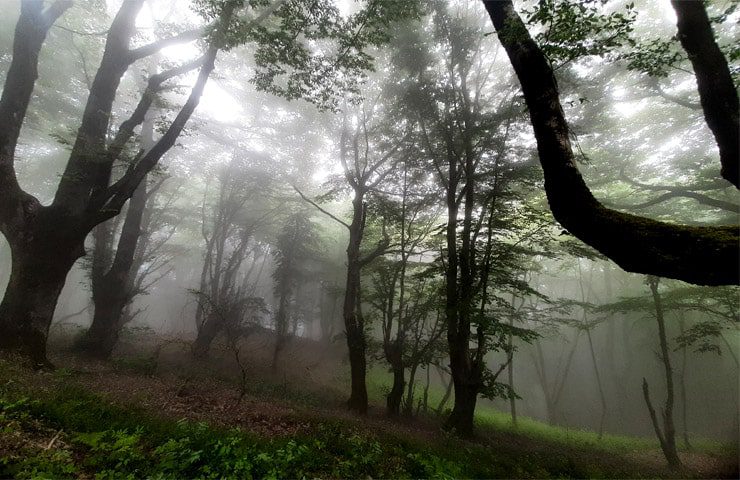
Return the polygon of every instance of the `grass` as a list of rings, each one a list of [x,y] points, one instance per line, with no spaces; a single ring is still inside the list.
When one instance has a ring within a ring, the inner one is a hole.
[[[287,438],[260,438],[243,431],[214,428],[204,424],[158,418],[140,409],[113,405],[103,398],[69,384],[44,392],[35,392],[34,398],[4,391],[0,397],[1,436],[18,438],[40,436],[44,441],[30,440],[3,454],[0,464],[0,477],[20,478],[90,476],[97,478],[225,478],[302,478],[306,477],[359,478],[450,478],[511,477],[530,478],[588,476],[594,473],[564,459],[544,459],[523,463],[519,459],[493,454],[482,446],[460,444],[455,438],[447,438],[433,445],[391,435],[374,435],[360,432],[356,427],[340,421],[318,422],[310,435]],[[59,439],[55,449],[40,448],[54,431]],[[479,458],[478,462],[470,462],[471,457]]]
[[[622,435],[605,434],[599,440],[597,432],[551,425],[531,418],[519,416],[517,420],[517,426],[513,425],[510,413],[500,411],[486,405],[478,405],[475,417],[476,425],[480,430],[510,433],[564,447],[585,448],[608,452],[628,453],[647,450],[657,450],[661,447],[655,438],[638,437]],[[382,366],[376,365],[368,371],[368,388],[369,396],[374,403],[381,404],[385,403],[385,395],[390,389],[391,377]],[[692,451],[714,455],[726,455],[732,452],[733,446],[714,440],[696,437],[692,442]],[[434,408],[439,404],[444,394],[442,386],[431,384],[428,393],[430,406]],[[423,387],[418,381],[417,394],[421,394]],[[453,399],[446,406],[451,408]]]
[[[638,463],[620,454],[641,445],[626,437],[606,437],[598,446],[592,433],[565,430],[523,418],[518,429],[513,430],[508,415],[485,409],[478,418],[481,429],[499,435],[486,444],[466,441],[438,432],[428,435],[416,435],[399,430],[374,431],[360,419],[327,416],[301,419],[309,426],[303,433],[290,436],[262,437],[246,431],[163,417],[157,412],[134,405],[121,405],[77,385],[74,371],[60,369],[51,375],[34,375],[0,359],[0,478],[78,477],[113,478],[391,478],[645,478],[674,477],[676,473],[659,466]],[[273,389],[265,385],[255,389],[278,401],[280,396],[293,394],[287,386]],[[313,405],[314,398],[290,398]],[[383,389],[382,383],[375,383],[375,395]],[[379,370],[370,377],[382,381]]]

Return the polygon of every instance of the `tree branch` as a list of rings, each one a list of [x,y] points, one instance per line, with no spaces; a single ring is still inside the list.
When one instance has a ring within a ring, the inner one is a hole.
[[[99,222],[116,215],[149,171],[153,169],[163,155],[173,146],[198,104],[206,83],[213,69],[218,51],[217,47],[211,45],[206,55],[197,80],[191,91],[190,96],[168,129],[152,148],[142,156],[141,160],[132,164],[122,178],[109,187],[105,195],[106,203],[94,213],[92,221]]]
[[[650,274],[679,279],[692,283],[709,285],[736,284],[740,281],[740,272],[737,267],[740,261],[738,228],[734,226],[708,227],[694,227],[677,225],[628,214],[607,208],[596,200],[581,176],[570,142],[569,128],[561,105],[556,81],[550,64],[530,35],[510,0],[484,0],[484,4],[521,84],[537,143],[540,162],[543,168],[547,197],[554,217],[572,234],[610,258],[627,271]]]
[[[672,0],[672,4],[677,16],[678,37],[692,64],[695,73],[701,104],[706,122],[713,134],[720,151],[721,173],[723,178],[731,182],[735,187],[740,188],[740,104],[727,62],[715,40],[710,22],[703,1],[694,1]]]
[[[191,42],[203,36],[205,30],[203,27],[198,29],[186,31],[174,36],[161,39],[149,44],[129,51],[129,60],[131,64],[136,61],[152,55],[169,46],[178,44]]]
[[[73,5],[73,0],[57,0],[42,13],[42,18],[43,16],[45,26],[47,30],[51,27],[62,14]]]
[[[105,161],[100,164],[95,189],[92,194],[89,209],[94,210],[100,207],[107,197],[103,196],[106,192],[110,180],[111,172],[114,162],[118,160],[123,149],[133,135],[136,127],[143,123],[157,93],[161,88],[162,83],[169,79],[183,74],[205,64],[206,56],[197,59],[179,66],[152,76],[134,111],[130,117],[122,123],[116,135],[106,151],[105,156]]]
[[[638,204],[630,205],[620,205],[609,202],[608,205],[617,208],[628,210],[641,210],[667,201],[673,198],[679,198],[681,197],[695,199],[698,203],[727,211],[736,214],[740,214],[740,206],[733,203],[715,199],[703,194],[686,190],[687,191],[677,191],[670,191],[650,200]]]
[[[302,199],[313,206],[318,210],[333,220],[339,223],[348,229],[350,229],[350,225],[344,221],[335,216],[324,209],[315,202],[307,197],[294,185],[292,185],[293,189],[297,192]]]
[[[66,0],[58,0],[43,12],[43,0],[28,0],[21,2],[21,12],[17,22],[14,34],[12,59],[5,80],[0,101],[0,224],[7,222],[7,217],[18,213],[17,202],[21,196],[22,190],[18,184],[14,165],[17,142],[38,75],[38,58],[49,28],[72,4]]]

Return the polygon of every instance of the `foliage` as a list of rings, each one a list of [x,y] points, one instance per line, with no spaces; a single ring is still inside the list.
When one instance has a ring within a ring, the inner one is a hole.
[[[95,478],[282,478],[328,477],[353,478],[370,476],[377,478],[457,478],[465,473],[465,463],[393,442],[386,443],[340,424],[320,423],[312,437],[260,439],[236,430],[217,430],[202,424],[158,420],[137,412],[110,405],[101,399],[78,389],[67,389],[43,400],[31,400],[24,398],[14,401],[3,398],[0,402],[0,418],[4,424],[11,418],[27,423],[39,419],[65,432],[64,448],[34,453],[23,458],[6,458],[0,465],[0,474],[24,478],[43,476],[61,477],[94,473]]]
[[[627,3],[624,8],[624,12],[618,10],[610,13],[604,13],[605,0],[588,0],[577,2],[558,0],[544,0],[538,2],[536,7],[526,12],[529,25],[541,25],[545,30],[536,35],[536,40],[551,62],[563,64],[585,56],[603,55],[629,42],[636,15],[633,2]]]
[[[358,12],[344,18],[333,0],[291,0],[279,1],[259,0],[239,1],[229,0],[232,5],[238,7],[247,4],[250,15],[239,15],[224,40],[228,47],[250,42],[256,43],[254,58],[257,68],[251,81],[259,89],[291,100],[300,98],[315,104],[322,109],[336,109],[338,99],[345,95],[359,94],[359,86],[367,71],[373,69],[374,57],[365,50],[383,45],[391,39],[389,29],[394,23],[417,16],[418,1],[394,2],[371,0]],[[207,18],[214,18],[225,2],[221,0],[198,0],[196,10]],[[259,21],[263,12],[271,12],[267,19]]]

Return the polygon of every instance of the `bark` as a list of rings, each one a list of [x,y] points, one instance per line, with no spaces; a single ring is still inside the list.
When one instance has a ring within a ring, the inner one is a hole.
[[[431,368],[429,364],[427,364],[425,370],[425,384],[423,392],[423,396],[416,413],[418,415],[420,409],[423,409],[424,413],[428,411],[428,405],[430,382],[430,368]]]
[[[219,318],[217,313],[211,311],[206,317],[205,321],[203,322],[198,330],[197,336],[192,346],[192,353],[195,358],[202,359],[207,356],[213,341],[220,331],[222,322]]]
[[[395,341],[386,350],[386,358],[391,365],[393,376],[393,382],[392,387],[386,398],[387,414],[390,416],[397,416],[400,412],[404,389],[406,384],[404,366],[402,358],[402,352]]]
[[[507,367],[508,371],[508,384],[511,390],[512,394],[509,398],[510,407],[510,411],[512,419],[512,423],[515,428],[518,426],[516,403],[516,398],[513,394],[514,390],[514,367],[513,358],[514,360],[513,351],[513,337],[510,331],[508,335],[508,347],[511,357]],[[513,327],[513,316],[510,320],[509,326]]]
[[[453,429],[459,435],[464,436],[468,436],[472,435],[474,426],[474,416],[478,393],[478,385],[460,382],[455,385],[455,401],[453,409],[446,423],[447,429]]]
[[[439,414],[443,413],[444,409],[452,394],[453,386],[453,380],[451,376],[446,386],[444,395],[436,409],[437,413]],[[442,369],[438,369],[438,373],[440,374],[440,378],[444,381],[443,373]]]
[[[706,122],[713,133],[720,152],[721,176],[740,189],[740,110],[738,96],[725,58],[715,40],[709,19],[703,2],[699,1],[671,0],[677,17],[678,37],[692,64],[696,78],[702,108]]]
[[[690,450],[692,447],[689,438],[687,416],[688,408],[688,404],[686,392],[687,349],[685,345],[681,349],[681,356],[682,360],[681,365],[680,383],[679,383],[681,403],[682,425],[682,431],[685,448]],[[679,321],[680,329],[680,334],[684,335],[684,320],[682,314]]]
[[[347,272],[343,313],[351,370],[351,395],[347,402],[349,409],[361,414],[367,413],[368,405],[368,399],[366,385],[366,342],[364,328],[364,323],[360,309],[361,261],[360,250],[365,224],[365,206],[363,201],[364,191],[360,189],[356,189],[353,201],[353,217],[349,229],[349,240],[347,250]]]
[[[544,172],[546,193],[553,215],[570,233],[596,249],[628,271],[679,279],[692,283],[708,285],[737,284],[740,280],[738,243],[740,239],[737,228],[733,226],[711,227],[693,227],[670,224],[608,209],[596,200],[585,183],[578,169],[569,138],[570,132],[560,101],[557,85],[552,68],[543,53],[532,39],[510,0],[484,0],[484,4],[521,84],[537,143],[540,162]],[[675,2],[685,4],[695,2]]]
[[[409,380],[406,387],[406,398],[403,404],[403,412],[404,416],[409,417],[413,416],[413,402],[415,391],[415,377],[418,369],[419,363],[415,363],[411,366],[409,376]]]
[[[14,230],[12,235],[5,234],[9,241],[12,254],[11,273],[4,297],[0,305],[0,348],[8,350],[16,350],[31,360],[33,368],[49,368],[53,367],[46,357],[46,341],[58,298],[63,287],[68,273],[74,263],[82,254],[84,237],[80,235],[66,235],[61,226],[59,230],[47,230],[49,224],[56,225],[51,218],[46,217],[52,213],[47,209],[42,209],[38,214],[37,221],[25,226],[22,230]]]
[[[287,285],[283,285],[280,295],[278,310],[275,321],[276,325],[275,336],[276,338],[272,361],[272,370],[276,372],[280,354],[284,347],[286,342],[288,317],[288,313],[289,293],[287,289]],[[283,281],[287,283],[289,279],[283,279]]]
[[[366,414],[368,409],[368,399],[366,385],[366,340],[364,331],[360,330],[355,327],[351,327],[346,330],[351,372],[351,395],[347,402],[348,408],[353,411],[360,414]]]
[[[141,234],[142,221],[147,203],[146,179],[137,189],[130,201],[113,260],[107,271],[100,272],[94,267],[92,278],[94,313],[92,324],[80,341],[79,348],[87,354],[95,358],[106,359],[110,357],[127,319],[124,314],[125,309],[137,294],[134,287],[137,270],[135,266],[135,258]],[[103,238],[101,242],[96,242],[95,256],[109,257],[103,250],[111,247]]]

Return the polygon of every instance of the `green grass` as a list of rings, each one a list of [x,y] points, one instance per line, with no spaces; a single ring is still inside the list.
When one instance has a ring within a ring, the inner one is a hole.
[[[244,431],[219,429],[200,423],[168,420],[154,416],[139,408],[118,406],[73,384],[67,378],[64,385],[42,391],[4,390],[0,395],[0,433],[4,438],[42,437],[17,448],[0,460],[0,477],[20,478],[90,476],[97,478],[300,478],[305,477],[360,478],[476,478],[507,477],[530,478],[591,476],[594,472],[569,460],[555,457],[521,459],[494,453],[482,446],[461,444],[456,438],[446,437],[431,444],[404,437],[385,434],[375,435],[362,432],[356,424],[330,420],[315,423],[310,434],[288,438],[261,438]],[[55,449],[40,449],[54,431],[61,435]]]
[[[397,478],[431,477],[441,479],[475,474],[463,463],[396,442],[381,441],[340,424],[319,423],[311,436],[265,439],[237,430],[217,429],[204,424],[184,421],[176,422],[151,416],[142,410],[112,405],[102,398],[75,387],[63,387],[33,399],[5,394],[0,399],[0,419],[4,436],[18,436],[57,431],[64,432],[63,447],[50,451],[28,446],[0,460],[0,478],[63,477],[94,474],[95,478],[221,478],[225,477],[252,478],[352,477]]]
[[[184,420],[176,421],[140,407],[118,404],[76,385],[74,372],[60,369],[52,375],[34,376],[0,360],[0,478],[78,477],[119,478],[402,478],[642,478],[674,477],[675,473],[658,466],[645,466],[620,454],[651,443],[639,444],[629,437],[608,437],[597,444],[593,433],[551,427],[529,419],[521,419],[519,429],[513,430],[508,414],[483,409],[478,417],[480,429],[494,433],[489,444],[469,442],[440,432],[430,436],[416,436],[393,430],[370,433],[361,419],[324,416],[300,419],[306,426],[303,434],[269,438],[236,429],[226,429]],[[381,369],[370,376],[376,381],[374,395],[383,394],[383,373]],[[258,387],[271,397],[286,395],[285,390]],[[53,448],[44,448],[54,436],[59,438]],[[313,399],[301,399],[310,404]]]
[[[622,435],[605,434],[599,440],[597,432],[551,425],[528,417],[518,416],[516,428],[513,424],[510,413],[500,411],[486,405],[478,405],[476,412],[476,426],[483,431],[505,432],[520,435],[532,439],[566,447],[595,449],[600,451],[625,453],[648,450],[657,450],[661,447],[655,438],[637,437]],[[368,371],[368,387],[369,397],[377,404],[384,404],[386,393],[390,390],[392,378],[383,365],[376,365]],[[692,451],[716,455],[725,455],[733,450],[733,446],[717,441],[704,438],[694,438],[692,442]],[[429,404],[433,409],[438,405],[444,394],[443,387],[433,384],[429,388]],[[417,396],[422,394],[423,386],[419,380],[417,388]],[[451,409],[453,400],[451,398],[446,407]]]

